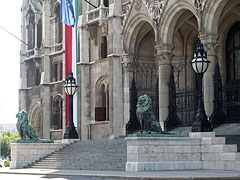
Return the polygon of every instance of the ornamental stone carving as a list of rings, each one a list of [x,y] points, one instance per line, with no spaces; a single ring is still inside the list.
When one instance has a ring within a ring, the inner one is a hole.
[[[135,5],[135,10],[138,11],[141,9],[142,5],[142,0],[136,0]]]
[[[149,12],[152,19],[153,20],[157,23],[161,22],[160,21],[161,16],[164,8],[166,4],[166,0],[143,0],[143,1],[147,8]]]
[[[205,6],[205,4],[206,0],[194,0],[195,10],[198,11],[196,12],[201,14],[204,10]]]
[[[90,25],[86,27],[88,32],[89,32],[90,36],[91,39],[94,40],[95,45],[99,44],[98,43],[97,39],[98,41],[98,26],[94,25]]]

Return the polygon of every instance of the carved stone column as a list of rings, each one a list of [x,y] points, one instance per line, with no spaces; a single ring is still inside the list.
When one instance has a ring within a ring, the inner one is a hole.
[[[205,37],[206,38],[201,38],[203,45],[204,43],[204,48],[207,53],[207,56],[208,60],[212,63],[209,63],[209,66],[207,70],[204,74],[203,83],[204,101],[206,113],[209,118],[213,112],[214,106],[213,102],[214,98],[214,78],[213,80],[214,74],[217,58],[217,48],[216,39]]]
[[[123,101],[124,123],[124,127],[126,127],[126,125],[130,119],[130,113],[131,105],[130,98],[131,100],[130,94],[131,82],[133,78],[134,71],[133,64],[132,64],[130,55],[126,55],[124,56],[123,57],[123,64],[122,62],[123,68],[123,79],[124,77],[123,84]],[[126,132],[126,128],[124,128],[123,133],[125,136]]]
[[[168,114],[169,98],[169,86],[168,88],[169,79],[171,71],[171,65],[172,55],[172,51],[170,50],[163,50],[162,51],[163,47],[156,46],[157,52],[157,57],[159,68],[159,120],[162,127],[163,129],[164,127],[164,122],[167,118]],[[170,49],[172,48],[166,47],[163,49]]]

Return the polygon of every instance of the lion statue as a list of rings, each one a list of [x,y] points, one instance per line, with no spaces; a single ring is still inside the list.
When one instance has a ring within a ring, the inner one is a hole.
[[[146,94],[144,94],[138,98],[136,114],[137,116],[137,118],[141,126],[141,132],[145,131],[149,133],[149,134],[152,132],[157,132],[162,134],[163,133],[160,125],[152,109],[152,101],[150,97]]]
[[[19,133],[21,137],[21,140],[26,141],[26,139],[27,137],[32,140],[38,140],[38,137],[35,130],[34,129],[29,123],[28,120],[28,116],[27,114],[24,110],[16,114],[16,116],[18,119],[16,126]]]

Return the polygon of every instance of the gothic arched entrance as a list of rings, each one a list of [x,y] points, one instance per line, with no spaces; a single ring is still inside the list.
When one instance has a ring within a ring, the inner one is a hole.
[[[41,111],[39,106],[36,106],[32,108],[33,109],[31,114],[30,112],[30,123],[35,130],[39,138],[42,138],[41,131]]]
[[[137,36],[135,44],[135,49],[133,62],[134,66],[134,76],[136,83],[137,93],[137,97],[138,97],[144,94],[148,94],[151,98],[153,103],[153,108],[157,115],[158,115],[158,100],[157,96],[158,92],[157,88],[158,76],[158,67],[156,61],[155,54],[156,56],[155,41],[155,36],[154,31],[151,25],[147,23],[144,23],[140,29]]]

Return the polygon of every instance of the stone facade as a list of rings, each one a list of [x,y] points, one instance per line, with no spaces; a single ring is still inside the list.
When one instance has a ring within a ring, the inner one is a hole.
[[[78,72],[77,76],[78,82],[78,130],[80,139],[84,140],[89,139],[112,138],[126,134],[126,125],[130,118],[130,85],[134,76],[139,96],[145,93],[149,94],[153,100],[153,104],[158,108],[159,120],[163,127],[168,115],[169,97],[168,81],[173,66],[177,90],[196,88],[196,77],[189,62],[192,58],[196,43],[198,39],[202,42],[211,62],[207,71],[204,76],[204,101],[207,115],[210,117],[213,112],[213,102],[214,98],[213,77],[215,66],[218,60],[224,84],[240,79],[240,74],[236,67],[240,66],[240,57],[236,55],[234,61],[236,66],[230,60],[227,51],[227,37],[232,28],[239,20],[240,0],[234,0],[228,1],[224,0],[88,0],[98,8],[92,7],[84,1],[79,1],[80,12],[78,26],[79,53],[77,66]],[[25,109],[29,114],[30,121],[37,130],[41,138],[48,138],[61,139],[65,128],[65,95],[63,89],[65,74],[64,68],[65,60],[65,48],[64,25],[59,20],[60,0],[23,0],[22,11],[22,38],[28,45],[21,44],[21,78],[19,94],[20,109]],[[233,69],[237,72],[233,75],[228,73]]]

